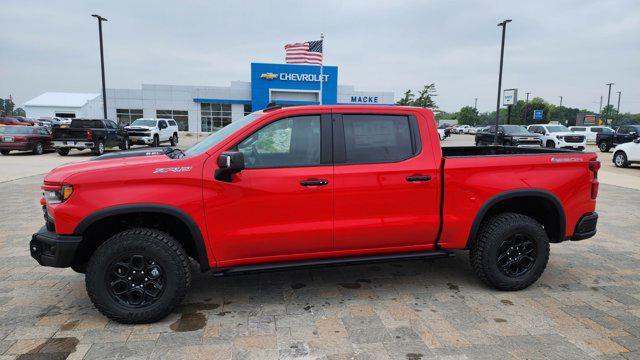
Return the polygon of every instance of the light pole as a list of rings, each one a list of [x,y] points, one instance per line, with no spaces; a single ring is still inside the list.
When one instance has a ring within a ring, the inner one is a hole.
[[[525,109],[523,122],[526,126],[527,123],[528,113],[528,103],[530,92],[526,92],[525,95],[526,93]]]
[[[621,95],[621,91],[618,91],[617,94],[618,94],[617,111],[617,117],[619,120],[620,114],[620,103]]]
[[[102,21],[109,21],[102,16],[95,14],[90,15],[98,20],[99,35],[100,53],[101,69],[102,85],[102,89],[103,111],[104,119],[107,119],[107,109],[106,92],[105,77],[104,56],[103,49],[102,26]]]
[[[560,102],[559,107],[562,107],[563,97],[564,96],[559,96],[560,98]]]
[[[474,98],[474,109],[477,110],[477,102],[478,98],[476,98],[478,97]]]
[[[511,19],[508,19],[496,25],[502,27],[501,53],[500,54],[499,76],[498,83],[497,99],[496,114],[495,127],[494,140],[494,144],[498,144],[498,137],[499,115],[500,106],[501,88],[502,78],[503,64],[504,50],[506,27],[507,23],[511,22]]]
[[[609,88],[608,89],[608,96],[606,109],[605,120],[605,125],[608,125],[607,122],[608,117],[609,113],[610,100],[611,90],[611,86],[615,83],[608,83],[606,84]]]

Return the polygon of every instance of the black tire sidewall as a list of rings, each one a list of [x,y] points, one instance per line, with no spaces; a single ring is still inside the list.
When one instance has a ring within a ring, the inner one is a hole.
[[[156,135],[155,137],[154,135],[153,147],[159,147],[160,145],[159,138],[160,137]]]
[[[172,249],[156,239],[148,235],[127,231],[125,236],[118,234],[99,247],[88,262],[86,277],[86,286],[92,300],[98,309],[106,316],[117,321],[125,323],[145,323],[157,321],[167,316],[182,298],[188,285],[181,283],[185,275],[184,268],[180,264],[179,258]],[[134,308],[125,306],[112,297],[106,285],[105,278],[112,262],[124,255],[128,255],[134,253],[139,253],[154,259],[162,269],[165,278],[164,289],[160,298],[155,302],[144,308]]]
[[[43,154],[44,150],[43,144],[40,142],[36,142],[34,145],[33,149],[33,153],[36,155],[40,155]]]
[[[99,155],[103,155],[105,151],[103,150],[105,150],[104,146],[104,142],[101,140],[99,140],[96,144],[96,145],[93,150],[94,154]],[[102,151],[100,146],[102,143]]]
[[[608,152],[609,150],[609,146],[605,143],[607,142],[601,142],[598,147],[601,152]]]
[[[69,149],[65,148],[60,148],[62,149],[57,149],[57,153],[62,156],[67,156],[69,153]]]
[[[487,254],[489,271],[490,277],[494,278],[494,281],[501,283],[524,284],[527,286],[536,280],[540,276],[535,274],[539,272],[541,274],[545,267],[547,262],[548,242],[546,242],[546,235],[543,230],[531,224],[520,223],[517,225],[513,225],[504,231],[500,232],[498,237],[487,247]],[[536,247],[536,257],[535,262],[531,269],[524,274],[516,278],[510,277],[502,273],[497,264],[497,253],[500,247],[502,240],[518,233],[523,233],[529,236],[533,240]]]

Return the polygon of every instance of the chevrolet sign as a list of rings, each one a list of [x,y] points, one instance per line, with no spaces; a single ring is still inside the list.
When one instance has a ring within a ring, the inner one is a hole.
[[[278,75],[270,72],[266,73],[264,73],[260,75],[260,78],[263,79],[272,80],[278,78]]]

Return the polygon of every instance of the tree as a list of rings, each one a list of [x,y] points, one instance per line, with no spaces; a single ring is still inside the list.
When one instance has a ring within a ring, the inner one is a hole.
[[[3,111],[4,115],[14,115],[13,113],[15,104],[13,102],[11,98],[7,99],[6,98],[3,102]]]
[[[26,117],[26,113],[25,110],[19,107],[13,111],[13,115],[18,116]]]
[[[409,88],[404,94],[403,98],[401,98],[397,103],[396,101],[396,105],[405,106],[412,106],[413,104],[415,95],[413,93]]]
[[[425,85],[422,90],[419,91],[419,95],[417,99],[413,102],[413,106],[434,109],[438,109],[437,105],[433,99],[433,97],[437,96],[436,90],[435,83],[430,83],[432,84]]]
[[[479,120],[479,115],[477,109],[470,106],[465,106],[459,110],[457,118],[459,124],[464,125],[474,125],[478,124]]]

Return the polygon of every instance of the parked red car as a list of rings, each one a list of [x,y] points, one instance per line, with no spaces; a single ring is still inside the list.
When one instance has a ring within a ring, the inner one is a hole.
[[[21,120],[24,118],[16,117],[0,117],[0,125],[11,126],[33,126],[34,124],[30,122]]]
[[[31,151],[38,156],[46,150],[53,150],[51,139],[51,134],[49,129],[45,127],[35,126],[4,126],[0,128],[0,153],[3,155],[7,155],[12,151]]]
[[[452,249],[468,249],[472,267],[482,281],[499,290],[526,289],[540,277],[546,267],[552,243],[594,237],[598,216],[595,212],[600,164],[595,154],[557,149],[490,146],[441,148],[433,113],[421,108],[386,106],[308,106],[268,109],[248,115],[219,130],[186,151],[170,148],[140,149],[106,154],[89,161],[60,166],[46,175],[43,184],[46,226],[31,237],[31,256],[44,266],[69,267],[86,274],[87,293],[97,309],[110,318],[123,323],[153,322],[167,315],[184,297],[191,282],[190,257],[199,263],[201,271],[212,270],[220,275],[281,268],[449,256]]]

